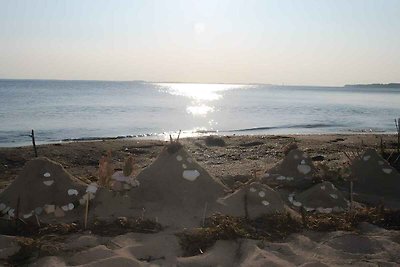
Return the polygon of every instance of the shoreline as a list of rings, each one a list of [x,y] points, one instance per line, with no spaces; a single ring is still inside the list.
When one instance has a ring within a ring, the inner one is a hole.
[[[210,146],[205,143],[205,136],[198,137],[180,138],[181,142],[199,163],[216,178],[232,187],[236,181],[248,180],[254,170],[264,170],[271,167],[283,158],[285,146],[294,142],[312,157],[319,158],[317,164],[324,165],[333,172],[341,172],[348,161],[343,151],[353,151],[368,148],[380,149],[381,138],[388,149],[394,149],[397,144],[397,136],[389,134],[340,134],[274,135],[248,135],[216,136],[225,140],[226,146]],[[117,139],[63,142],[59,143],[37,145],[38,154],[49,158],[60,163],[74,176],[86,183],[97,180],[98,164],[100,157],[110,150],[115,161],[121,163],[115,168],[122,168],[122,161],[129,155],[133,155],[137,173],[154,161],[168,141],[143,138]],[[22,146],[18,147],[0,147],[0,190],[7,186],[18,174],[26,162],[34,157],[32,146]]]

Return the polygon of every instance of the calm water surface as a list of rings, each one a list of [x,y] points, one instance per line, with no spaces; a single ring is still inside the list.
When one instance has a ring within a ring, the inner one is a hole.
[[[34,128],[38,143],[58,142],[62,140],[125,136],[149,136],[155,138],[165,138],[181,129],[184,136],[193,136],[213,132],[224,134],[288,134],[321,133],[380,132],[395,132],[394,118],[400,117],[400,89],[366,88],[314,87],[304,87],[258,85],[202,84],[129,82],[85,81],[10,80],[0,80],[0,146],[16,146],[30,144],[29,131]]]

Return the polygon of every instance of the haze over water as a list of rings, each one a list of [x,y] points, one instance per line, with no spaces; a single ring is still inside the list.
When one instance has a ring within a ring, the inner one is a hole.
[[[395,132],[394,119],[400,115],[400,89],[289,86],[221,84],[156,83],[140,82],[78,81],[32,80],[0,80],[0,146],[16,146],[30,144],[29,134],[31,129],[35,129],[38,143],[56,142],[66,139],[81,139],[103,137],[132,136],[147,136],[163,139],[182,130],[182,136],[193,136],[210,133],[229,134],[298,134],[321,133],[384,132]]]

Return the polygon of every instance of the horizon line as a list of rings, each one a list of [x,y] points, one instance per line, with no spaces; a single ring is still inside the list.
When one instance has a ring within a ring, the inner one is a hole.
[[[134,80],[106,80],[84,79],[62,79],[54,78],[56,79],[36,78],[0,78],[0,80],[6,80],[10,81],[14,80],[19,81],[66,81],[75,82],[73,81],[80,82],[132,82],[155,83],[168,83],[172,84],[176,83],[187,84],[219,84],[242,85],[254,85],[277,86],[291,86],[296,87],[296,86],[319,87],[341,87],[363,85],[383,85],[396,84],[400,84],[400,82],[396,82],[380,83],[376,82],[372,83],[348,83],[341,85],[326,85],[294,84],[286,84],[284,83],[280,84],[276,84],[257,82],[250,83],[248,82],[240,83],[218,82],[193,82],[171,81],[158,81]]]

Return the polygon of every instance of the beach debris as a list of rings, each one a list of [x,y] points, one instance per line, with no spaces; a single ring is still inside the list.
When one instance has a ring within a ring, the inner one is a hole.
[[[47,172],[42,175],[47,178],[48,178],[52,175],[48,172]]]
[[[177,155],[176,157],[177,161],[182,161],[183,159],[181,155]]]
[[[114,167],[112,163],[112,155],[111,151],[108,151],[105,157],[103,155],[99,161],[99,184],[104,187],[108,188],[110,187],[111,177],[114,172]]]
[[[132,175],[133,175],[134,169],[134,160],[132,155],[131,155],[125,160],[124,169],[123,167],[123,172],[124,176],[128,177]]]
[[[195,181],[200,175],[200,173],[196,170],[184,170],[182,174],[182,177],[187,180],[190,181]]]
[[[323,182],[315,185],[310,188],[296,195],[292,194],[289,198],[289,202],[295,207],[299,207],[303,206],[306,211],[315,211],[321,213],[329,213],[333,211],[343,211],[349,208],[349,202],[337,188],[330,182]]]
[[[56,205],[50,205],[46,204],[44,207],[44,211],[48,214],[55,212],[56,207],[54,206]]]
[[[237,190],[231,194],[225,197],[219,199],[218,202],[222,204],[221,213],[228,215],[240,217],[246,216],[252,219],[257,218],[265,214],[271,214],[275,213],[284,212],[286,209],[283,201],[278,193],[269,187],[257,182],[253,182],[242,187]]]

